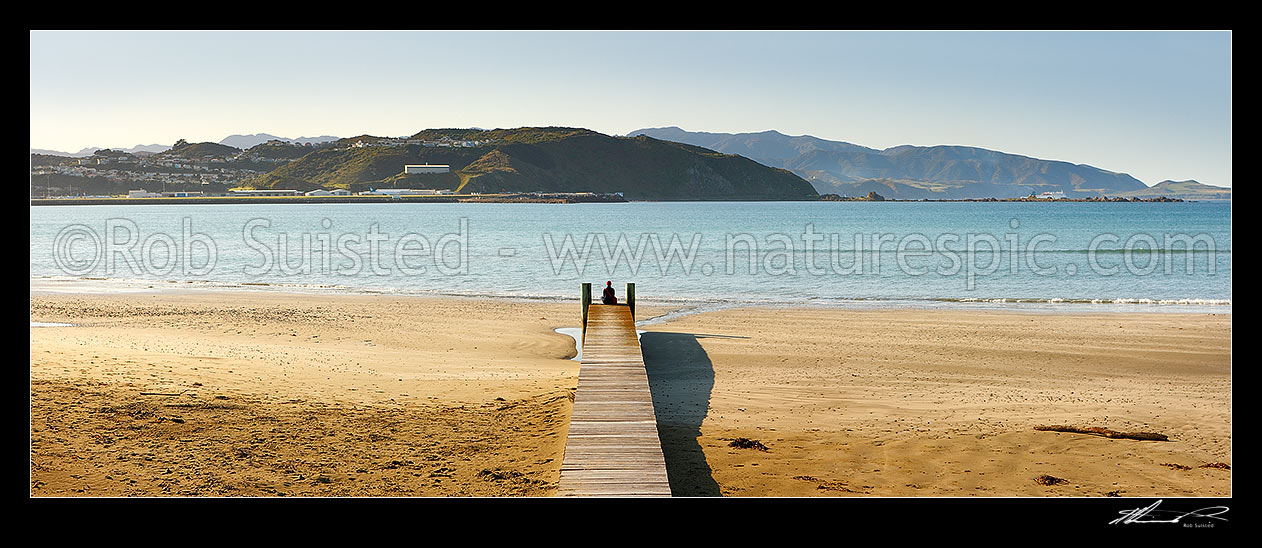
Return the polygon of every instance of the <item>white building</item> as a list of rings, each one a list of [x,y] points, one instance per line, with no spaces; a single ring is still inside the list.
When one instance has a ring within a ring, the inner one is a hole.
[[[347,196],[352,195],[350,191],[343,189],[328,190],[318,189],[306,193],[305,196]]]
[[[1063,191],[1053,191],[1049,192],[1044,192],[1039,194],[1036,198],[1043,199],[1063,199],[1066,197]]]
[[[444,173],[449,173],[449,165],[441,164],[422,164],[420,165],[405,165],[404,174],[421,174]]]
[[[149,192],[145,190],[128,190],[128,198],[153,198],[162,197],[162,194]]]

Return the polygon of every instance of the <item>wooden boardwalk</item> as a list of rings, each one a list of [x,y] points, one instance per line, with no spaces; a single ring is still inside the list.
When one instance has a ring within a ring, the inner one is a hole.
[[[587,307],[587,325],[583,339],[580,372],[561,471],[558,496],[670,496],[670,489],[643,358],[630,306],[624,304],[610,305],[592,304]]]

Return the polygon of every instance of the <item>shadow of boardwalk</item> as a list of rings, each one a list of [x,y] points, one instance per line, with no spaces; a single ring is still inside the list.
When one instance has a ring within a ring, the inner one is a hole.
[[[673,496],[721,496],[699,441],[700,427],[708,411],[710,397],[714,382],[714,373],[711,360],[699,343],[697,334],[647,331],[642,334],[640,341],[670,486]]]

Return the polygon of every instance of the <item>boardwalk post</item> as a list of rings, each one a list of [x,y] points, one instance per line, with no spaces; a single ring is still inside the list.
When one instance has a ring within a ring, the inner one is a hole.
[[[633,320],[635,316],[635,283],[628,282],[626,285],[626,295],[625,299],[628,306]]]
[[[583,333],[585,336],[588,320],[588,307],[591,302],[591,282],[586,283],[581,283],[581,311]]]

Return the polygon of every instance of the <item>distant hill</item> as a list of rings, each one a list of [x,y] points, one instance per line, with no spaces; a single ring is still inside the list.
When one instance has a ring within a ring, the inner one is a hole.
[[[251,155],[263,158],[280,159],[294,159],[305,155],[310,152],[312,148],[295,142],[279,141],[272,140],[262,143],[249,148],[248,151]]]
[[[235,134],[222,139],[219,143],[220,144],[244,150],[274,140],[290,143],[297,143],[302,144],[309,143],[316,144],[336,141],[340,138],[332,136],[308,137],[301,137],[294,139],[276,136],[264,133],[243,135]]]
[[[844,142],[825,140],[810,136],[787,136],[773,130],[756,133],[729,134],[723,133],[688,132],[674,126],[663,128],[644,129],[629,133],[630,136],[645,135],[660,139],[691,144],[730,154],[739,154],[776,167],[783,167],[783,163],[805,154],[817,151],[851,151],[880,152],[873,149]]]
[[[1148,187],[1134,177],[1085,165],[1039,159],[967,146],[900,146],[879,150],[839,141],[830,141],[808,136],[787,136],[775,131],[735,134],[688,132],[676,127],[639,129],[628,135],[643,135],[701,146],[720,152],[742,155],[769,166],[787,169],[810,182],[819,193],[858,197],[873,191],[892,199],[926,199],[1011,198],[1051,191],[1063,191],[1067,197],[1086,197],[1144,190]]]
[[[1158,197],[1180,198],[1186,200],[1231,200],[1231,188],[1208,185],[1193,180],[1181,181],[1165,180],[1149,188],[1118,194],[1118,196],[1125,197],[1153,198]]]
[[[338,141],[339,137],[329,136],[289,138],[275,136],[264,133],[241,135],[237,134],[229,136],[221,140],[218,144],[242,150],[249,149],[272,140],[295,144],[303,144],[308,143],[317,144]],[[166,152],[173,147],[169,145],[152,144],[150,145],[139,145],[129,148],[112,148],[90,147],[73,153],[44,149],[31,149],[31,154],[81,158],[90,156],[101,150],[111,150],[140,155]]]
[[[38,149],[32,148],[30,150],[30,154],[35,155],[69,157],[83,157],[90,156],[92,152],[100,149],[85,149],[77,153],[70,153],[46,149]],[[85,155],[82,151],[88,151]]]
[[[545,127],[489,130],[470,129],[428,129],[412,136],[425,141],[479,142],[476,146],[428,147],[420,145],[345,147],[357,141],[373,142],[378,138],[363,136],[340,140],[339,146],[319,148],[272,171],[246,180],[244,185],[256,188],[345,188],[356,190],[372,187],[425,188],[446,188],[463,192],[622,192],[628,200],[773,200],[816,199],[818,195],[810,184],[788,171],[765,166],[747,158],[685,144],[644,137],[615,137],[580,128]],[[453,172],[446,176],[401,176],[404,164],[448,164]]]
[[[74,157],[79,158],[88,157],[101,150],[111,150],[133,154],[144,154],[159,153],[171,148],[166,145],[153,144],[151,145],[139,145],[129,148],[120,148],[106,149],[97,147],[85,148],[75,153],[71,153],[42,149],[31,149],[31,154],[36,154],[67,157]]]
[[[158,155],[164,157],[177,157],[189,159],[197,159],[205,157],[224,157],[234,155],[242,151],[238,148],[220,144],[207,142],[197,143],[189,143],[181,139],[174,144],[170,149]]]

